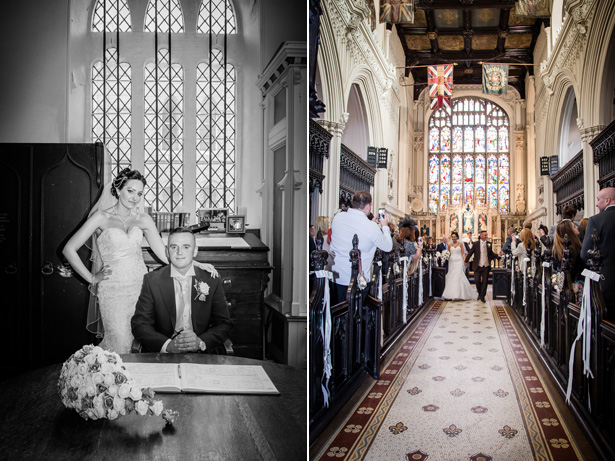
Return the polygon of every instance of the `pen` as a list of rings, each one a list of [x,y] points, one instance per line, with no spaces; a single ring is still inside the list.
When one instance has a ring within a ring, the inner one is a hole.
[[[171,340],[175,339],[184,329],[184,327],[180,328],[179,330],[175,331],[171,338]]]

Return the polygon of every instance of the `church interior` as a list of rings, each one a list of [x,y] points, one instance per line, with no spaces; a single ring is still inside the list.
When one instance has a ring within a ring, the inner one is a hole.
[[[336,280],[323,251],[327,233],[318,236],[311,260],[315,274],[310,280],[309,408],[310,459],[613,459],[615,455],[615,407],[610,403],[614,385],[615,317],[604,287],[610,243],[595,232],[580,241],[600,258],[587,260],[584,286],[571,277],[569,240],[566,236],[556,265],[552,234],[546,246],[537,237],[567,218],[576,225],[603,212],[600,196],[615,184],[615,2],[587,0],[491,0],[395,1],[311,0],[309,13],[310,87],[309,130],[309,223],[327,217],[329,225],[351,205],[354,193],[361,190],[371,192],[373,216],[382,209],[393,224],[410,217],[422,234],[423,247],[417,268],[409,270],[396,251],[376,250],[366,296],[360,297],[357,245],[349,253],[353,273],[346,300],[333,305],[327,280]],[[442,298],[446,277],[442,254],[434,249],[454,232],[469,245],[483,231],[498,258],[492,263],[487,300],[450,301]],[[528,226],[537,246],[518,258],[505,246],[510,232],[518,234]],[[424,247],[429,236],[435,248]]]

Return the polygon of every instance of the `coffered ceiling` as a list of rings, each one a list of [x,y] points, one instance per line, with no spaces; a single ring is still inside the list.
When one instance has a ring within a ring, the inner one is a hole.
[[[457,63],[454,69],[454,84],[482,84],[482,67],[480,62],[495,62],[515,64],[533,63],[533,51],[542,24],[548,25],[548,19],[522,17],[515,15],[514,0],[415,0],[415,24],[396,24],[406,58],[406,67],[440,64]],[[512,65],[509,69],[509,84],[516,88],[523,98],[526,72],[533,76],[534,66]],[[406,69],[406,76],[412,74],[415,82],[414,91],[415,100],[427,84],[427,70],[425,66],[413,69]]]

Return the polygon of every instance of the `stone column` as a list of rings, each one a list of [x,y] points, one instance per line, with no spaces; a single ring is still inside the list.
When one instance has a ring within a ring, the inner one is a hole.
[[[523,211],[517,207],[518,196],[514,195],[517,193],[517,188],[513,189],[513,184],[520,185],[525,185],[527,181],[528,172],[525,150],[525,130],[515,130],[514,133],[515,140],[514,177],[511,173],[510,202],[511,212],[527,213],[526,201],[524,191],[521,198]],[[515,210],[511,209],[515,203]]]
[[[604,125],[598,125],[591,127],[583,128],[583,120],[579,117],[576,122],[579,127],[581,135],[583,152],[583,166],[584,188],[584,217],[590,217],[597,213],[596,202],[596,196],[599,189],[597,182],[599,175],[598,166],[593,164],[593,150],[589,142],[604,129]]]
[[[348,117],[348,113],[343,113],[340,123],[323,120],[319,120],[319,123],[333,135],[330,142],[329,159],[323,164],[323,173],[325,176],[322,201],[323,205],[322,214],[331,218],[339,206],[340,174],[340,164],[341,142],[342,136]]]

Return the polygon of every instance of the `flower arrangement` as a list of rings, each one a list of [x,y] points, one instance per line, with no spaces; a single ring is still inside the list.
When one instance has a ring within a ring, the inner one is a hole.
[[[148,415],[162,416],[167,424],[173,424],[179,413],[172,410],[164,410],[161,400],[153,401],[154,391],[149,388],[141,389],[129,375],[121,359],[117,353],[104,350],[97,346],[87,345],[73,354],[63,365],[58,384],[58,388],[63,404],[68,408],[75,409],[83,419],[108,419],[113,420],[120,416],[134,411],[143,416]]]
[[[197,292],[197,297],[194,298],[197,299],[201,301],[205,301],[206,297],[209,293],[209,288],[210,288],[208,284],[204,282],[199,280],[195,280],[195,282],[194,286]]]
[[[450,251],[446,249],[442,251],[440,257],[441,261],[441,265],[442,264],[450,258]]]

